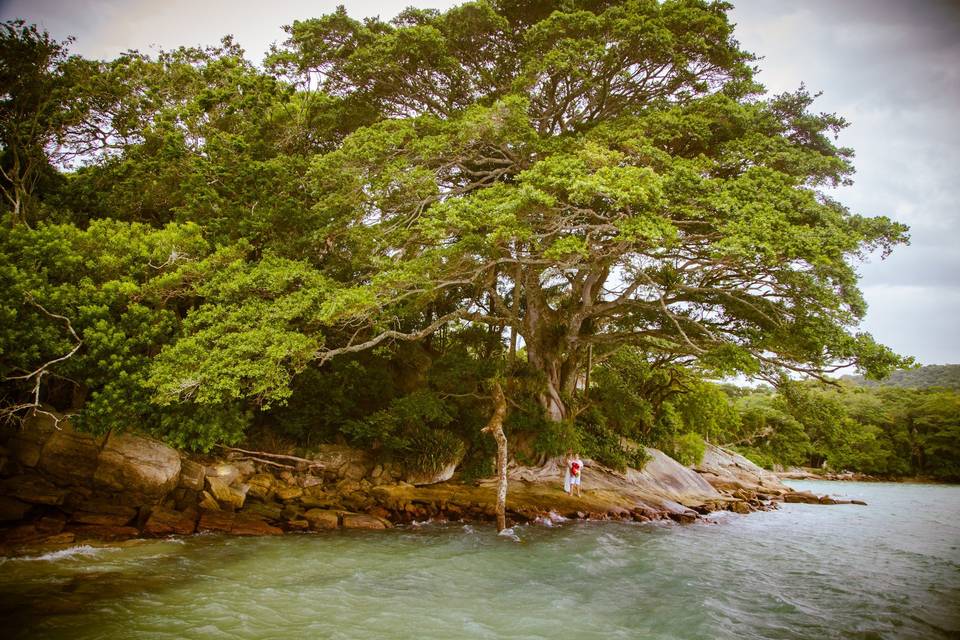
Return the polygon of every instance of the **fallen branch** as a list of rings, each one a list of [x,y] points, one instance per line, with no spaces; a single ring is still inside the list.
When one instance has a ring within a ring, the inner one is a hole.
[[[255,456],[262,456],[270,458],[274,458],[284,460],[290,460],[307,465],[309,467],[314,467],[325,468],[325,464],[317,461],[290,455],[273,453],[260,451],[254,451],[231,447],[220,444],[215,445],[225,450]]]
[[[289,470],[296,470],[297,466],[295,465],[276,462],[253,456],[242,456],[235,459],[254,461],[262,464]]]

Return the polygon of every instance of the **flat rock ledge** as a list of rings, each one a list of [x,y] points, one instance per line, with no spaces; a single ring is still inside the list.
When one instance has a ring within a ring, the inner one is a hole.
[[[127,433],[98,438],[71,430],[68,422],[37,416],[0,444],[0,555],[13,555],[90,542],[204,533],[252,536],[344,530],[377,530],[429,521],[489,522],[495,519],[496,483],[492,478],[466,484],[450,477],[448,468],[433,476],[414,473],[370,459],[365,452],[334,445],[318,447],[307,459],[233,451],[221,459],[189,458],[153,439]],[[843,504],[840,500],[791,490],[775,476],[734,453],[710,445],[702,463],[691,470],[657,450],[647,449],[650,459],[642,470],[617,471],[587,460],[582,498],[570,496],[562,490],[563,462],[553,458],[540,467],[511,466],[507,511],[509,524],[571,520],[671,521],[688,524],[711,512],[724,510],[740,513],[777,508],[778,503]]]

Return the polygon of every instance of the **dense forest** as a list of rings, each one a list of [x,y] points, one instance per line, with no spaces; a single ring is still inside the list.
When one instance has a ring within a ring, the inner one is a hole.
[[[0,161],[4,219],[0,231],[0,401],[9,428],[30,411],[56,409],[85,430],[138,429],[186,449],[204,451],[225,442],[277,449],[341,441],[426,469],[460,459],[464,476],[491,474],[494,440],[482,431],[504,390],[504,427],[516,458],[532,462],[574,448],[615,468],[644,461],[633,442],[662,447],[685,462],[695,460],[705,440],[735,445],[766,464],[809,464],[888,474],[957,475],[957,397],[953,392],[841,388],[789,381],[799,375],[818,380],[849,365],[876,379],[910,363],[856,329],[866,310],[854,270],[858,258],[888,252],[907,239],[906,227],[886,218],[853,214],[824,191],[850,182],[852,151],[833,143],[846,122],[837,115],[816,112],[806,89],[770,97],[754,79],[756,57],[740,49],[722,1],[479,0],[442,12],[409,8],[390,21],[353,19],[343,10],[286,26],[288,37],[255,66],[228,36],[219,45],[88,61],[28,23],[8,22],[0,30]],[[766,380],[779,390],[748,393],[705,381],[740,374]]]
[[[953,364],[945,365],[928,365],[916,368],[895,371],[881,380],[868,379],[862,376],[845,375],[841,379],[858,386],[876,387],[880,386],[919,389],[934,387],[940,387],[949,389],[960,390],[960,365]]]

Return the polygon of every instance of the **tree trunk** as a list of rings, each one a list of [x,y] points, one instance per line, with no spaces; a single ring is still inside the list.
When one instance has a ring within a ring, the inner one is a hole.
[[[571,383],[576,381],[576,373],[572,368],[569,358],[565,360],[556,350],[543,349],[541,345],[534,343],[528,345],[528,362],[537,371],[541,372],[544,377],[545,388],[538,394],[538,398],[548,420],[559,423],[568,417],[568,409],[564,400],[564,394],[572,391]]]
[[[481,432],[489,433],[493,436],[497,444],[497,466],[498,478],[496,511],[497,521],[497,531],[500,532],[506,529],[505,506],[508,486],[507,473],[507,440],[502,428],[507,408],[505,396],[499,383],[495,382],[493,388],[494,412],[487,424]]]

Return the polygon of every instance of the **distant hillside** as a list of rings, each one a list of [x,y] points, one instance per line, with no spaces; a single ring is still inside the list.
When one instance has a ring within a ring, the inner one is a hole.
[[[840,379],[862,386],[874,387],[881,386],[888,386],[904,388],[917,388],[942,387],[960,390],[960,364],[949,364],[945,365],[928,365],[914,370],[899,370],[893,373],[887,378],[879,382],[865,379],[861,376],[844,376]]]

